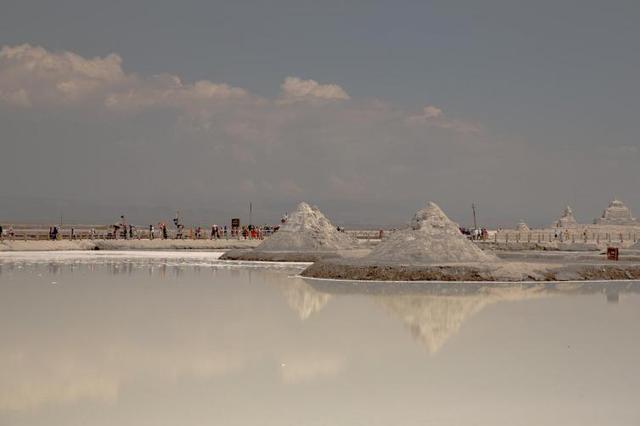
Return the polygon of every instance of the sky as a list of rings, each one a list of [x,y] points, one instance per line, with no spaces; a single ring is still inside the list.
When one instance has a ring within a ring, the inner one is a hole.
[[[631,1],[394,1],[281,1],[259,2],[173,1],[4,1],[0,18],[0,221],[51,222],[114,223],[122,213],[141,224],[170,219],[179,208],[188,223],[224,223],[239,215],[246,222],[251,202],[254,222],[273,222],[303,200],[316,204],[338,224],[401,225],[428,200],[436,201],[453,219],[464,225],[472,224],[471,203],[476,203],[482,226],[512,226],[522,219],[532,226],[549,225],[571,204],[579,221],[589,224],[617,196],[640,216],[639,174],[640,144],[637,100],[640,96],[639,3]]]

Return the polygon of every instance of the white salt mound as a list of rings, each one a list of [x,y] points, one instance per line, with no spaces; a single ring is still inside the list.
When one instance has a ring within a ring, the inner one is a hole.
[[[430,202],[425,208],[420,210],[414,215],[409,228],[395,232],[373,249],[369,255],[364,257],[363,261],[379,263],[425,264],[461,262],[493,262],[498,260],[495,256],[484,252],[462,234],[457,224],[451,221],[435,203]]]
[[[358,244],[356,240],[345,233],[337,231],[336,227],[332,224],[316,206],[312,206],[302,201],[278,231],[258,246],[255,251],[334,251],[354,248]]]

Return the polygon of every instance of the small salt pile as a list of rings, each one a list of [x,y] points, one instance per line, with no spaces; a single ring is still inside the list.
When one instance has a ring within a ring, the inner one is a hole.
[[[395,232],[373,249],[363,260],[370,263],[429,264],[463,262],[490,262],[497,261],[496,257],[483,251],[461,233],[457,224],[451,221],[435,203],[429,202],[425,208],[420,210],[414,215],[409,228]]]
[[[344,232],[340,232],[324,215],[316,206],[312,206],[302,201],[278,231],[258,246],[254,251],[265,252],[298,251],[302,252],[323,251],[334,251],[355,248],[357,241]]]

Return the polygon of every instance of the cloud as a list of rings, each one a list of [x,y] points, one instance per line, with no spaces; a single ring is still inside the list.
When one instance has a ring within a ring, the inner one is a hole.
[[[184,84],[178,76],[167,74],[162,74],[144,78],[132,73],[125,73],[122,67],[122,58],[115,54],[89,59],[68,51],[51,52],[41,47],[24,44],[15,47],[5,46],[0,50],[0,102],[19,107],[86,105],[92,103],[96,105],[103,105],[112,110],[134,110],[147,108],[170,107],[185,109],[211,103],[250,98],[247,90],[224,84],[217,84],[204,79],[191,84]]]
[[[406,121],[408,125],[429,126],[465,133],[479,133],[481,129],[478,125],[446,117],[442,109],[432,105],[428,105],[423,108],[421,113],[407,117]]]
[[[84,100],[102,92],[108,88],[122,83],[126,78],[121,66],[122,60],[120,56],[111,54],[103,58],[99,57],[88,59],[71,52],[50,52],[41,47],[35,47],[28,44],[13,46],[4,46],[0,51],[0,100],[14,106],[27,107],[34,105],[67,104]]]
[[[430,119],[441,118],[443,117],[443,113],[442,109],[436,107],[431,105],[424,107],[423,113],[424,111],[423,117],[426,119]]]
[[[167,74],[153,76],[146,80],[139,80],[125,91],[109,94],[104,101],[108,109],[141,109],[153,107],[171,107],[187,109],[192,107],[209,103],[237,100],[248,99],[250,94],[244,89],[224,84],[217,84],[207,80],[198,81],[192,84],[184,84],[178,76]]]
[[[0,51],[0,102],[16,107],[85,105],[89,102],[113,111],[136,111],[152,108],[174,108],[190,112],[219,106],[224,103],[265,103],[266,101],[250,94],[248,90],[223,83],[215,83],[208,80],[202,80],[192,83],[184,83],[178,75],[160,74],[149,77],[142,77],[132,73],[126,73],[122,67],[122,58],[116,54],[88,59],[72,52],[51,52],[41,47],[24,44],[16,46],[4,46]],[[281,86],[282,94],[273,104],[279,105],[302,101],[309,102],[325,102],[351,99],[345,90],[337,84],[321,84],[314,80],[305,80],[295,77],[287,77]]]
[[[346,91],[338,85],[334,84],[321,84],[314,80],[303,80],[297,77],[287,77],[281,86],[282,92],[282,102],[293,102],[303,100],[321,100],[326,101],[345,100],[349,100],[350,98]]]
[[[423,196],[425,181],[433,188],[456,180],[477,181],[502,157],[518,147],[512,144],[504,149],[495,138],[485,138],[475,125],[447,116],[439,106],[428,105],[417,113],[378,99],[352,99],[341,86],[287,76],[277,97],[263,98],[242,87],[205,80],[190,82],[169,73],[147,76],[123,71],[122,59],[116,54],[90,59],[68,52],[50,52],[42,48],[25,45],[3,48],[0,55],[0,103],[10,106],[0,111],[11,120],[22,120],[20,130],[9,134],[7,144],[13,155],[37,159],[30,176],[16,182],[13,190],[27,194],[74,198],[78,194],[118,203],[217,205],[231,215],[248,196],[257,205],[263,201],[277,211],[300,198],[338,203],[353,203],[364,200],[396,200]],[[10,180],[24,171],[11,165],[0,169],[0,179]],[[57,114],[29,115],[29,107],[55,110]],[[455,157],[460,168],[444,168],[441,159]]]

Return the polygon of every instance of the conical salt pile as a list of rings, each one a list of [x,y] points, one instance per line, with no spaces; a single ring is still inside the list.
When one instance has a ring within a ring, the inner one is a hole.
[[[328,220],[316,206],[312,206],[302,201],[295,210],[277,232],[260,244],[255,250],[264,252],[273,251],[333,251],[354,248],[357,243],[355,239],[345,233],[338,231],[334,225]]]
[[[389,238],[378,245],[363,259],[368,262],[414,264],[426,264],[460,262],[489,262],[498,260],[495,256],[484,252],[461,233],[457,224],[451,221],[435,203],[431,202],[423,209],[418,211],[412,219],[410,228],[393,233]]]

